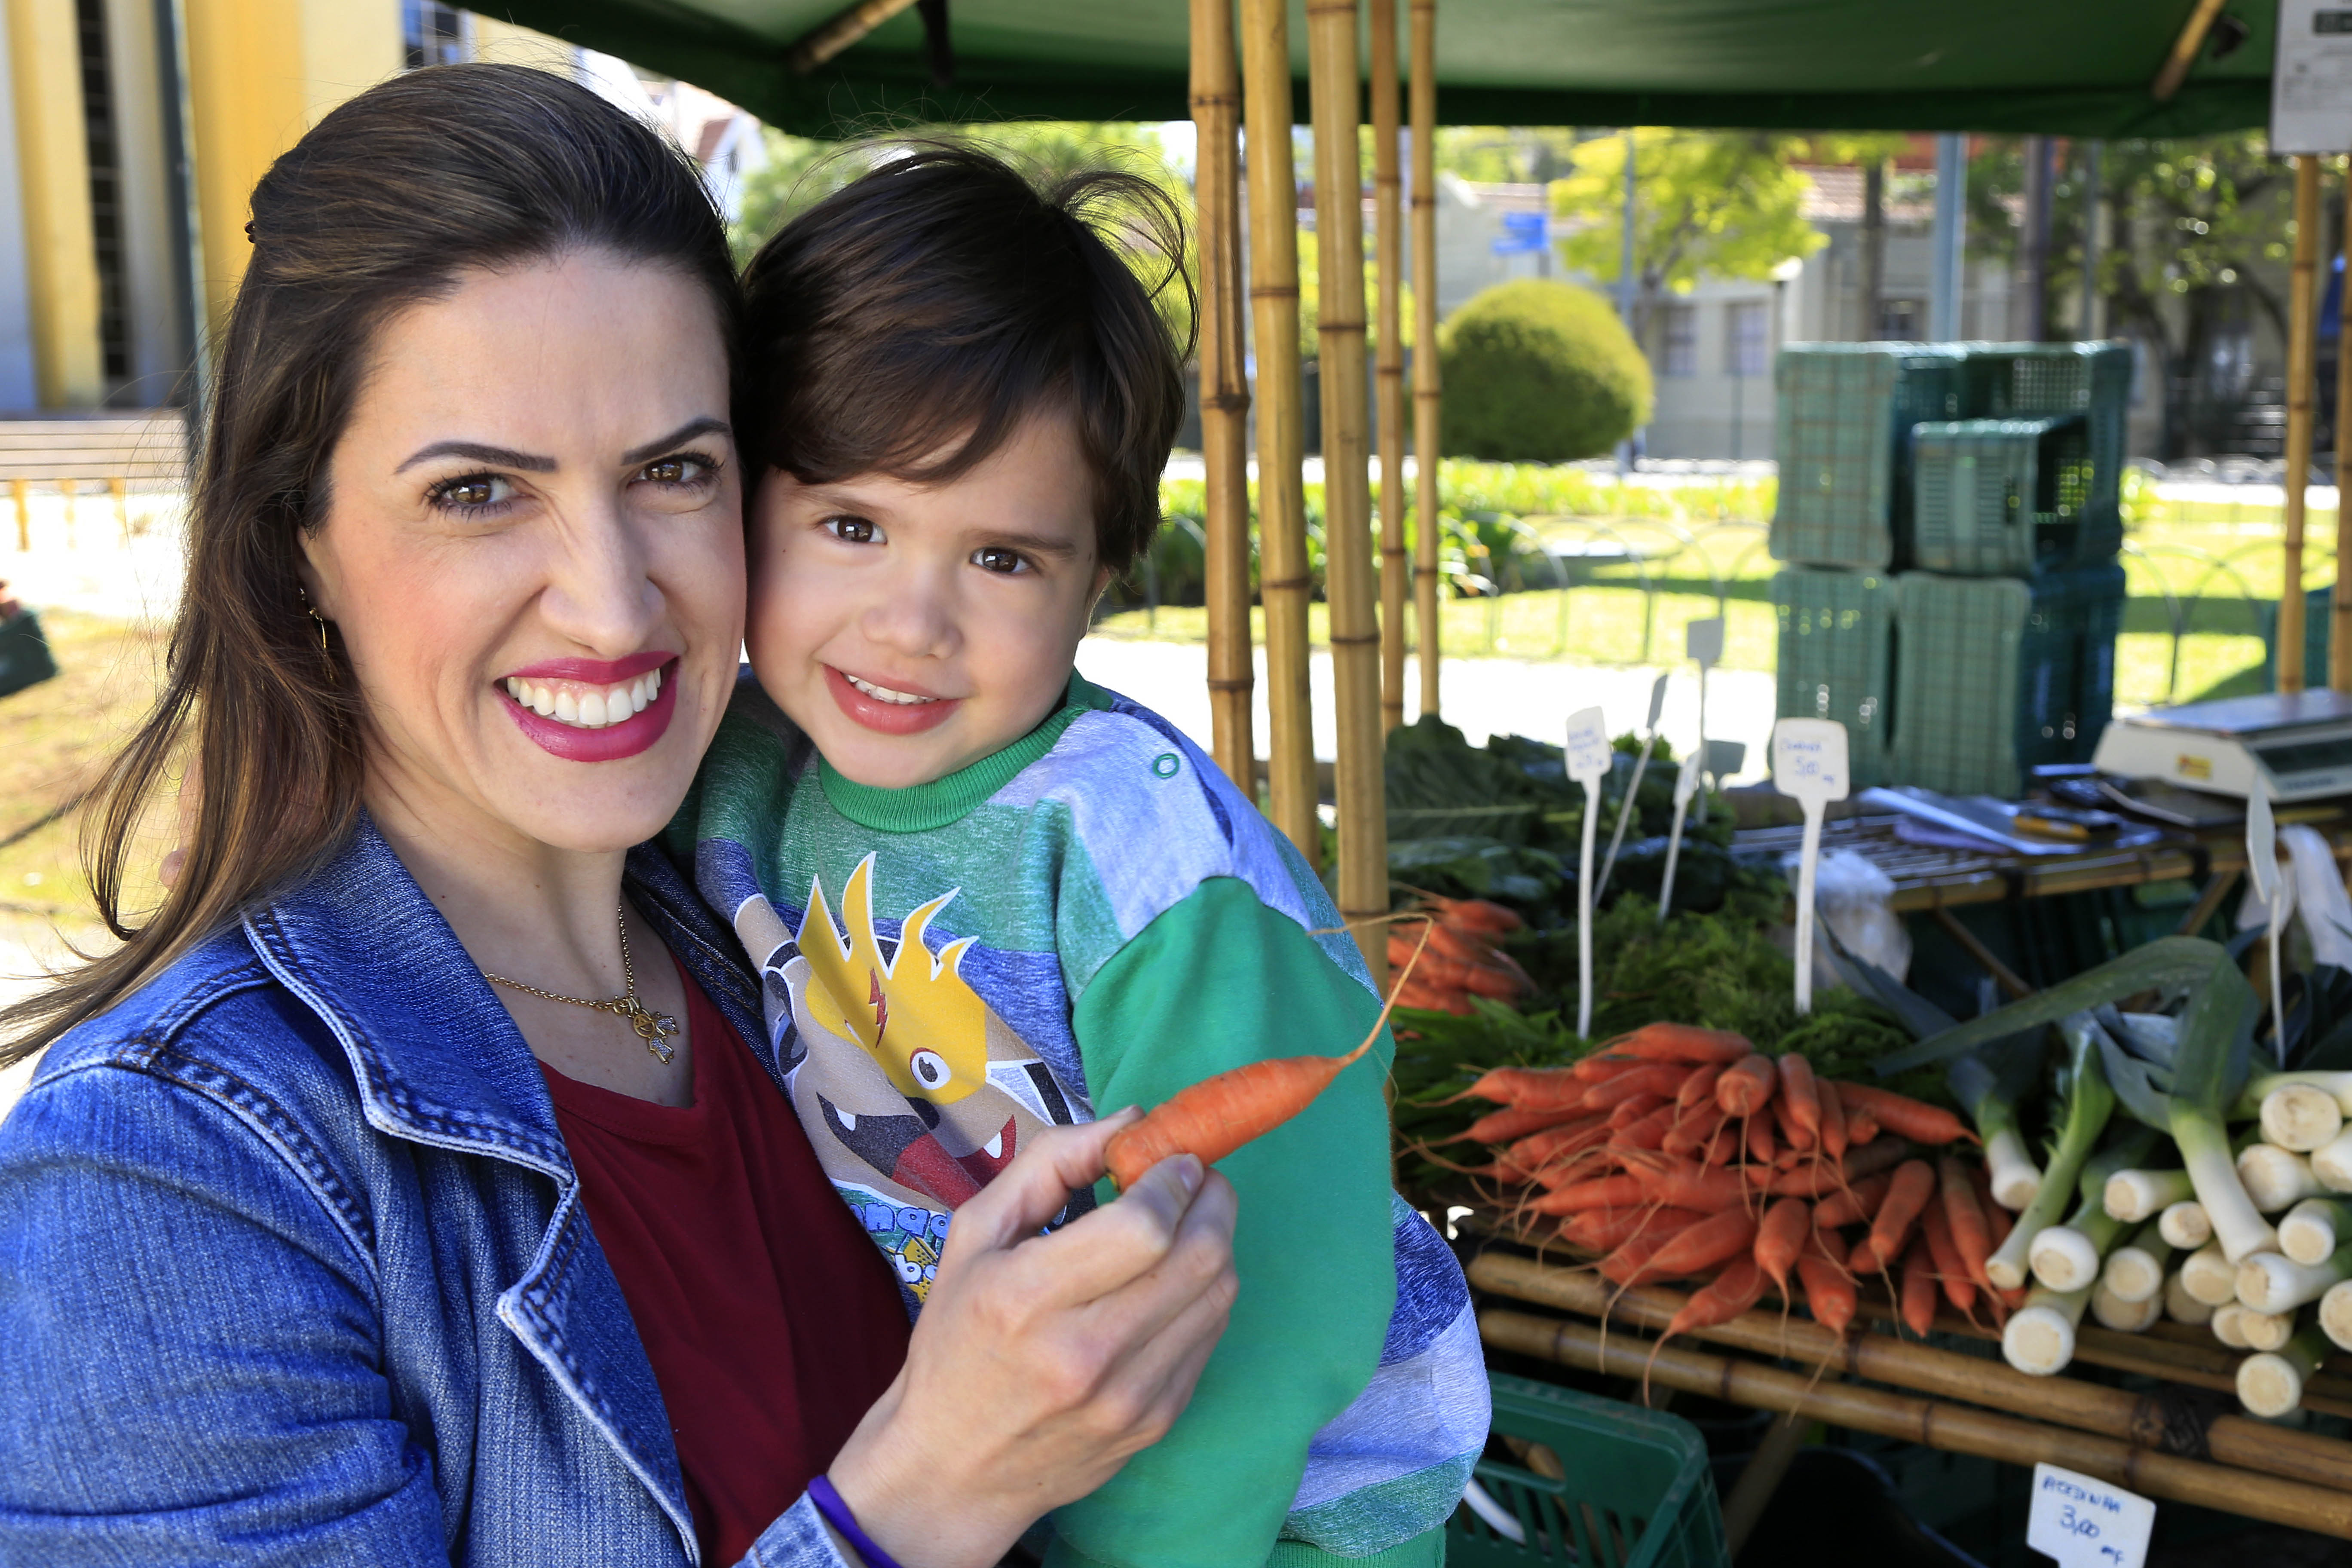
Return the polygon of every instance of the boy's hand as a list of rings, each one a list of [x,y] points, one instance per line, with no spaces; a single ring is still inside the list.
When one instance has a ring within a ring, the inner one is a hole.
[[[1068,1198],[1103,1172],[1105,1144],[1138,1115],[1132,1110],[1079,1128],[1049,1130],[956,1215],[939,1276],[914,1332],[904,1369],[836,1458],[829,1476],[867,1534],[908,1568],[986,1568],[1045,1512],[1092,1491],[1175,1423],[1223,1331],[1236,1291],[1231,1253],[1235,1203],[1229,1184],[1190,1155],[1161,1162],[1119,1198],[1048,1237],[1037,1234]]]

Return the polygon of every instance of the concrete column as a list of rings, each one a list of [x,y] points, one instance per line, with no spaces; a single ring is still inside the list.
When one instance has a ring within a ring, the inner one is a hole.
[[[0,113],[0,414],[32,410],[37,404],[34,348],[31,336],[31,306],[22,216],[24,211],[15,116]],[[10,28],[0,25],[0,81],[10,81]]]
[[[45,409],[94,406],[105,393],[100,331],[100,288],[92,220],[77,20],[73,0],[8,0],[9,64],[22,205],[25,265],[37,399]]]

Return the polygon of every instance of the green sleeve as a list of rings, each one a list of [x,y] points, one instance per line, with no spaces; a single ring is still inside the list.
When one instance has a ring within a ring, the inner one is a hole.
[[[1055,1513],[1057,1547],[1113,1568],[1228,1568],[1267,1562],[1302,1477],[1310,1436],[1356,1398],[1374,1374],[1395,1300],[1388,1116],[1382,1089],[1393,1048],[1386,1033],[1301,1115],[1218,1163],[1239,1196],[1235,1255],[1240,1292],[1227,1330],[1175,1428],[1094,1494]],[[1362,982],[1339,969],[1297,921],[1265,906],[1244,881],[1212,879],[1150,924],[1103,966],[1079,999],[1074,1022],[1094,1108],[1102,1115],[1132,1103],[1150,1107],[1211,1074],[1265,1058],[1348,1052],[1372,1028],[1379,1003]]]

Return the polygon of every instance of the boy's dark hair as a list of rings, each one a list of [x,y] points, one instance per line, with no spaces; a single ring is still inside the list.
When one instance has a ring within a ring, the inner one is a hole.
[[[1156,306],[1165,290],[1180,287],[1190,322],[1193,290],[1183,266],[1183,216],[1171,197],[1140,176],[1109,168],[1079,172],[1042,189],[994,155],[945,142],[901,151],[792,221],[762,247],[745,273],[748,317],[744,437],[754,458],[811,484],[879,472],[920,484],[952,479],[989,457],[1042,406],[1066,409],[1094,481],[1098,562],[1120,573],[1147,547],[1159,521],[1158,482],[1182,416],[1182,345]],[[1148,288],[1119,253],[1145,256],[1159,275]]]

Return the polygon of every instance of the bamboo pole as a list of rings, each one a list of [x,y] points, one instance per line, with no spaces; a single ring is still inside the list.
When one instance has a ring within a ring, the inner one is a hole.
[[[1399,151],[1400,116],[1396,0],[1370,0],[1370,102],[1374,146],[1378,327],[1376,370],[1377,452],[1380,468],[1381,708],[1384,730],[1403,722],[1408,567],[1404,531],[1405,394],[1401,294],[1403,234]]]
[[[1265,612],[1269,719],[1268,808],[1271,819],[1313,868],[1321,865],[1321,847],[1309,684],[1308,610],[1311,587],[1305,531],[1303,489],[1303,384],[1300,363],[1297,240],[1297,192],[1290,157],[1293,94],[1285,0],[1242,0],[1242,52],[1250,246],[1250,286],[1258,372],[1255,410],[1256,416],[1261,595]]]
[[[1948,1403],[1905,1396],[1841,1383],[1815,1383],[1807,1375],[1672,1345],[1654,1349],[1650,1342],[1570,1321],[1492,1310],[1480,1314],[1481,1337],[1491,1346],[1570,1366],[1690,1392],[1755,1408],[1784,1412],[1948,1451],[2025,1466],[2047,1462],[2115,1482],[2139,1493],[2352,1540],[2352,1494],[2241,1469],[2135,1448],[2129,1443]]]
[[[1191,107],[1196,128],[1195,186],[1201,277],[1199,320],[1201,413],[1205,470],[1205,562],[1209,688],[1213,752],[1221,769],[1250,796],[1255,798],[1246,421],[1250,401],[1246,384],[1240,237],[1238,130],[1241,106],[1232,0],[1191,0]]]
[[[2170,100],[2181,85],[2211,26],[2222,9],[2223,0],[2198,0],[2151,88],[2151,97],[2160,103]]]
[[[2283,692],[2301,691],[2305,687],[2305,608],[2302,585],[2307,482],[2311,458],[2316,325],[2315,277],[2319,219],[2318,158],[2306,154],[2295,158],[2294,236],[2291,273],[2285,443],[2285,532],[2282,592],[2276,621],[2276,688]]]
[[[786,52],[786,66],[796,75],[809,74],[871,33],[874,29],[912,6],[917,0],[859,0],[798,38]]]
[[[2347,475],[2347,458],[2352,456],[2352,351],[2339,331],[2335,458],[2335,475],[2337,496],[2336,531],[2336,579],[2331,607],[2329,687],[2338,691],[2352,691],[2352,505],[2347,505],[2347,490],[2352,490],[2352,475]],[[2345,258],[2347,277],[2352,277],[2352,160],[2347,160],[2343,231],[2339,252]]]
[[[1786,1359],[1850,1376],[2122,1438],[2137,1447],[2163,1449],[2168,1426],[2158,1399],[2075,1379],[2032,1376],[2007,1365],[1877,1333],[1863,1332],[1847,1339],[1812,1321],[1752,1310],[1724,1324],[1690,1331],[1696,1337],[1775,1359]],[[1588,1272],[1562,1269],[1504,1253],[1486,1253],[1473,1264],[1470,1281],[1483,1290],[1654,1331],[1664,1329],[1688,1298],[1679,1291],[1640,1289],[1629,1290],[1611,1308],[1614,1286]],[[2352,1491],[2352,1444],[2227,1414],[2216,1416],[2207,1428],[2207,1448],[2214,1461]]]
[[[1377,921],[1389,909],[1378,618],[1370,528],[1368,400],[1360,152],[1358,0],[1308,0],[1307,13],[1319,272],[1318,336],[1325,490],[1325,562],[1337,728],[1338,904],[1376,979],[1385,990],[1386,931]]]
[[[1439,517],[1440,382],[1437,348],[1438,289],[1437,286],[1434,44],[1435,0],[1410,0],[1412,218],[1412,276],[1415,295],[1415,350],[1413,357],[1414,453],[1417,468],[1415,576],[1415,626],[1421,653],[1420,713],[1435,716],[1440,710]]]

